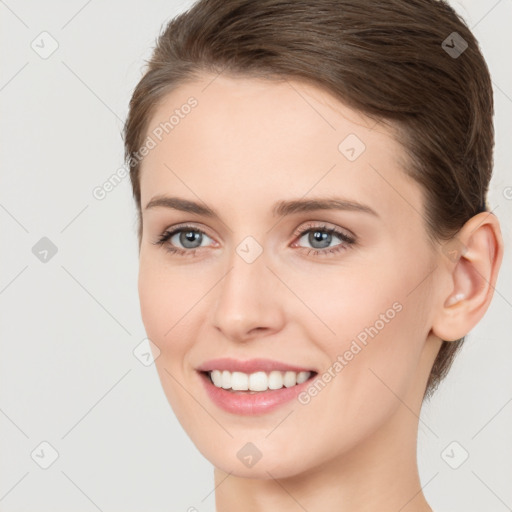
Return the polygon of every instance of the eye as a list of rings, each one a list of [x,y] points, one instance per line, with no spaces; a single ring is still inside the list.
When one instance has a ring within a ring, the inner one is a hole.
[[[176,253],[180,255],[193,255],[196,249],[200,248],[205,238],[210,238],[204,231],[192,226],[182,225],[166,231],[160,236],[154,244],[164,246],[167,251],[171,253]],[[176,244],[180,244],[185,248],[176,247]]]
[[[321,255],[323,256],[329,253],[336,253],[347,249],[352,245],[356,243],[355,237],[337,228],[327,226],[323,224],[317,226],[311,223],[295,231],[295,236],[300,236],[300,240],[304,239],[308,243],[313,247],[307,250],[307,254]],[[337,238],[342,242],[331,247],[331,242]]]
[[[316,225],[310,223],[305,226],[297,230],[294,234],[295,237],[300,237],[299,241],[303,239],[313,247],[309,248],[300,248],[305,251],[309,255],[311,254],[324,256],[330,253],[336,253],[347,249],[352,245],[356,243],[356,237],[337,228],[327,226],[326,224]],[[205,232],[194,226],[185,225],[175,226],[172,230],[167,230],[152,244],[164,246],[169,253],[176,254],[183,256],[194,256],[196,250],[208,244],[202,244],[207,239],[211,239]],[[337,238],[342,242],[332,246],[331,244]],[[296,243],[291,246],[297,247]],[[176,245],[182,245],[182,248]]]

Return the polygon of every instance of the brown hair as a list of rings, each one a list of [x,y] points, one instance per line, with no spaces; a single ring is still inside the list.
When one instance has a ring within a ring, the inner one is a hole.
[[[142,229],[140,185],[140,160],[134,157],[143,144],[151,117],[160,101],[177,86],[194,79],[204,72],[264,78],[290,78],[304,81],[326,90],[348,106],[396,128],[397,138],[403,145],[408,156],[406,172],[422,186],[425,200],[424,220],[429,239],[439,242],[450,241],[467,220],[481,211],[487,211],[486,196],[492,171],[494,138],[492,85],[488,69],[475,38],[465,23],[444,0],[242,0],[199,0],[187,11],[172,19],[159,36],[146,72],[134,90],[124,130],[125,151],[139,218],[138,235],[140,248]],[[427,383],[425,397],[431,396],[448,371],[464,339],[453,342],[443,341]]]

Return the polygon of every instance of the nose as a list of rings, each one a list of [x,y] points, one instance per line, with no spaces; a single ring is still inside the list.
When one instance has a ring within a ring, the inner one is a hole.
[[[218,295],[214,310],[213,318],[214,326],[227,338],[236,342],[243,342],[279,331],[284,326],[284,313],[283,302],[280,298],[280,282],[266,264],[266,260],[262,255],[250,264],[235,254],[230,269],[219,284]]]

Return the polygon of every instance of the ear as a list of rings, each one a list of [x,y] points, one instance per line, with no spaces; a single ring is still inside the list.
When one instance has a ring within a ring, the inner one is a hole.
[[[446,286],[442,286],[445,291],[438,297],[432,328],[433,333],[442,340],[455,341],[465,336],[480,320],[487,310],[493,295],[503,255],[503,242],[499,222],[496,216],[490,212],[482,212],[469,219],[456,236],[442,245],[440,257],[442,271]]]

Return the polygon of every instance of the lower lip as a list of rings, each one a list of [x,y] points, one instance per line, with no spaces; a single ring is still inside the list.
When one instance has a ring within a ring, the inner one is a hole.
[[[311,382],[315,374],[306,381],[289,388],[284,387],[278,390],[270,390],[262,392],[251,393],[244,391],[231,391],[221,388],[216,387],[211,381],[209,375],[199,372],[200,376],[203,381],[206,391],[211,400],[219,407],[225,411],[240,415],[259,415],[271,412],[280,406],[295,399],[299,393],[305,389]]]

